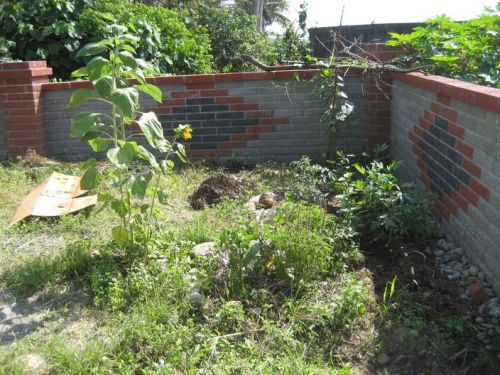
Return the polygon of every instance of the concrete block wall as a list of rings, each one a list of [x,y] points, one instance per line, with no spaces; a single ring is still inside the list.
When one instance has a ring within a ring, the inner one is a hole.
[[[393,85],[391,127],[391,149],[394,158],[404,162],[400,172],[405,178],[418,182],[421,187],[436,194],[435,213],[446,233],[450,234],[467,252],[470,258],[483,269],[496,290],[500,290],[500,278],[496,277],[500,268],[500,90],[476,85],[443,77],[429,76],[417,73],[395,75]]]
[[[328,136],[326,127],[320,119],[327,106],[315,92],[314,85],[308,81],[317,71],[284,71],[280,72],[241,73],[183,76],[167,76],[152,78],[151,82],[159,86],[163,92],[163,103],[157,103],[147,96],[141,98],[142,110],[155,112],[164,126],[167,135],[172,134],[172,129],[181,123],[189,123],[193,128],[193,138],[188,143],[188,154],[191,159],[207,158],[225,161],[232,158],[243,161],[276,160],[294,160],[305,154],[317,159],[327,152]],[[79,88],[92,88],[88,81],[44,84],[41,101],[43,121],[46,125],[48,154],[59,159],[75,161],[84,159],[92,155],[88,145],[69,137],[71,116],[80,111],[108,111],[106,104],[95,101],[76,109],[67,109],[66,105],[73,91]],[[339,129],[334,148],[352,152],[364,151],[369,143],[369,133],[365,130],[369,124],[368,117],[364,114],[367,107],[366,80],[361,75],[351,74],[346,79],[345,91],[356,106],[356,111]],[[299,83],[294,78],[297,74],[302,78]]]

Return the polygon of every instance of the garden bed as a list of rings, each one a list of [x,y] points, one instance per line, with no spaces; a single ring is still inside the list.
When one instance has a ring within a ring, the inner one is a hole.
[[[39,165],[16,163],[0,166],[0,270],[2,290],[0,297],[0,373],[22,372],[31,366],[34,373],[220,373],[403,374],[495,374],[498,367],[497,336],[491,338],[492,351],[477,338],[476,304],[461,298],[459,284],[443,273],[435,257],[436,238],[427,244],[402,234],[389,239],[384,228],[367,227],[358,235],[354,219],[344,220],[338,188],[332,188],[338,170],[358,169],[342,158],[329,170],[303,161],[290,165],[263,164],[236,174],[254,183],[241,197],[217,201],[201,210],[192,210],[189,198],[206,178],[222,173],[222,169],[194,165],[178,171],[161,181],[169,196],[169,204],[162,207],[161,229],[145,256],[137,256],[113,244],[109,234],[115,218],[108,208],[97,214],[86,212],[51,220],[31,219],[13,228],[6,227],[21,197],[55,170],[65,173],[78,173],[77,165],[57,164]],[[255,197],[265,192],[277,193],[271,204]],[[334,202],[333,214],[325,213],[323,202]],[[195,244],[212,242],[195,252]],[[387,170],[379,170],[379,175],[389,179]],[[358,165],[368,172],[369,163]],[[314,257],[302,258],[309,251]]]

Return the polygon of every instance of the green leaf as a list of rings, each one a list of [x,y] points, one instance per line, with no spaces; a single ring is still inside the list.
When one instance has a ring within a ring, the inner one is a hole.
[[[120,60],[121,60],[123,64],[133,69],[135,69],[139,66],[138,65],[134,57],[131,52],[127,51],[119,51],[117,55]]]
[[[162,152],[167,152],[171,150],[170,144],[164,137],[163,133],[163,129],[154,112],[147,112],[142,115],[137,122],[150,145],[155,148]]]
[[[97,43],[90,43],[86,45],[81,49],[79,51],[76,56],[77,57],[81,57],[97,55],[105,51],[106,50],[106,46],[104,44],[100,42],[95,42]]]
[[[128,205],[125,200],[119,199],[113,199],[111,203],[111,208],[121,217],[123,217],[127,215],[127,211]]]
[[[92,148],[94,152],[99,152],[107,150],[107,149],[112,142],[112,141],[113,140],[100,137],[98,137],[88,141],[89,144]]]
[[[134,150],[133,146],[129,143],[125,143],[122,147],[116,147],[108,150],[107,155],[108,159],[115,165],[120,168],[127,168],[131,164],[134,159]]]
[[[93,92],[87,89],[79,89],[75,91],[74,91],[68,103],[67,107],[69,108],[73,108],[81,105],[92,99],[96,99],[96,98]]]
[[[127,228],[122,225],[121,225],[114,227],[112,230],[112,236],[115,242],[119,245],[125,245],[128,241],[128,237],[129,237],[128,233]]]
[[[157,86],[150,84],[142,84],[144,85],[139,85],[135,86],[136,89],[145,93],[149,95],[155,100],[160,103],[162,102],[162,92]]]
[[[354,166],[355,168],[360,174],[364,175],[365,173],[365,168],[360,165],[361,164],[355,163]]]
[[[113,196],[110,192],[104,191],[100,191],[97,196],[97,201],[100,202],[108,202],[112,201],[114,197]]]
[[[90,131],[98,129],[104,126],[100,122],[100,118],[98,113],[81,112],[72,117],[71,122],[71,128],[70,137],[81,137]]]
[[[100,175],[100,174],[97,169],[93,166],[90,166],[85,172],[81,179],[80,184],[81,188],[84,190],[89,190],[93,189],[97,187]]]
[[[168,198],[167,194],[164,190],[160,189],[158,189],[156,193],[157,194],[158,202],[159,200],[160,204],[165,205],[168,203]]]
[[[142,200],[145,196],[147,187],[149,182],[149,178],[146,178],[146,176],[135,176],[132,183],[131,190],[132,196]]]
[[[111,93],[110,98],[113,103],[126,117],[133,118],[135,112],[139,107],[139,95],[137,90],[131,86],[127,88],[121,88],[117,89]]]
[[[88,75],[88,71],[87,67],[83,67],[76,70],[71,73],[71,77],[76,78],[87,77]]]
[[[107,59],[100,56],[96,56],[90,60],[87,66],[89,73],[89,78],[93,81],[97,80],[97,79],[107,75],[110,75],[112,71],[112,66],[111,62]]]
[[[112,89],[113,80],[111,76],[103,76],[93,82],[94,86],[96,90],[99,95],[106,98],[110,96]]]
[[[81,170],[85,170],[91,166],[92,166],[97,163],[97,159],[93,158],[89,158],[91,159],[88,159],[81,164],[80,167]]]

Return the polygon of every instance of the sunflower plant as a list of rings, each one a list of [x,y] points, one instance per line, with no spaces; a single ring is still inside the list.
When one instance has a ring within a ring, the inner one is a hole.
[[[165,205],[167,196],[159,185],[161,176],[169,173],[174,167],[174,158],[185,162],[185,150],[179,139],[190,140],[192,131],[189,125],[180,125],[175,129],[171,139],[165,138],[162,126],[154,112],[140,112],[140,92],[149,96],[158,102],[162,102],[162,91],[156,86],[147,82],[144,76],[154,73],[152,65],[136,57],[135,46],[139,39],[129,33],[127,27],[115,23],[112,15],[105,15],[112,23],[107,27],[110,37],[98,42],[87,44],[78,53],[78,57],[89,59],[87,65],[73,72],[73,77],[88,77],[93,86],[93,90],[81,89],[74,91],[68,103],[68,107],[78,107],[91,100],[107,103],[110,109],[108,113],[84,112],[77,113],[71,120],[71,135],[89,143],[95,153],[105,153],[109,163],[104,167],[97,167],[97,158],[92,158],[83,163],[84,173],[80,184],[83,189],[98,189],[98,201],[101,209],[109,205],[121,220],[112,228],[112,237],[118,245],[129,246],[147,244],[151,236],[161,212],[156,206],[157,202]],[[146,142],[138,142],[139,138]]]

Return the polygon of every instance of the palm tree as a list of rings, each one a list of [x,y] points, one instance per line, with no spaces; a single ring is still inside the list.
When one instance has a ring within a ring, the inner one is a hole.
[[[235,0],[235,3],[239,6],[257,17],[257,23],[256,25],[257,31],[263,31],[265,26],[267,26],[275,22],[277,22],[284,25],[290,22],[282,13],[287,9],[287,0]]]

